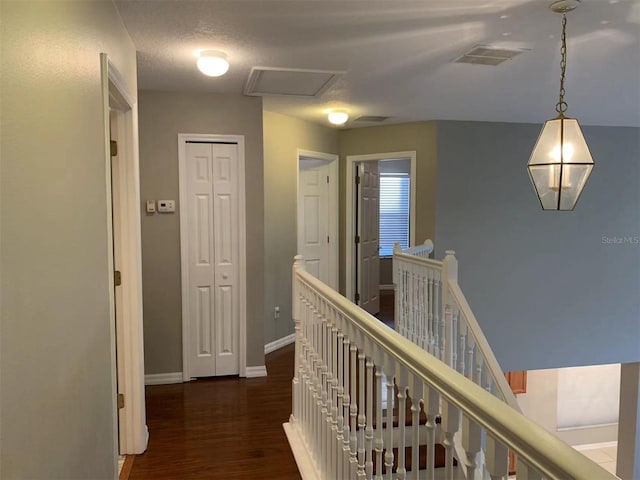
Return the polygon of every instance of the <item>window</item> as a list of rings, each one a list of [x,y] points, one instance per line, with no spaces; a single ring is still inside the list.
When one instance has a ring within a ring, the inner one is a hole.
[[[399,242],[402,248],[409,248],[409,216],[410,194],[410,178],[408,174],[404,173],[380,173],[380,216],[379,220],[380,230],[380,249],[379,256],[392,256],[395,242]]]

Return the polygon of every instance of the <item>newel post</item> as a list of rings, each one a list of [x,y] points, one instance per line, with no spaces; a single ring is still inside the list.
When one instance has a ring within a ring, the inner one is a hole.
[[[453,250],[447,250],[443,261],[442,296],[442,304],[445,309],[448,307],[453,308],[453,302],[450,296],[450,284],[454,282],[457,283],[458,277],[458,261]],[[445,327],[445,343],[444,360],[450,367],[455,368],[452,364],[453,360],[453,337],[451,317],[447,319],[445,315],[446,324]]]
[[[432,240],[430,239],[426,239],[424,242],[425,247],[427,248],[426,257],[430,257],[428,256],[433,252],[434,248],[434,244]]]
[[[292,413],[290,419],[291,424],[297,423],[300,417],[300,387],[301,365],[300,361],[302,337],[302,327],[301,323],[302,313],[302,303],[300,297],[300,283],[298,277],[298,272],[305,271],[305,265],[302,255],[295,255],[292,271],[292,319],[294,323],[295,338],[294,369],[294,376],[292,380]]]
[[[399,325],[402,325],[401,318],[401,309],[400,307],[403,294],[400,275],[400,265],[395,255],[402,253],[402,249],[399,242],[395,242],[393,250],[392,265],[393,284],[394,292],[394,326],[397,332],[399,329]]]

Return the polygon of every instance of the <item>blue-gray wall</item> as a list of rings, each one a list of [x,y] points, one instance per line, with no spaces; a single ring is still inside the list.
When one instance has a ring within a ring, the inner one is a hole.
[[[442,258],[445,249],[454,249],[460,262],[460,284],[503,369],[514,370],[640,361],[640,128],[584,127],[583,131],[596,165],[574,212],[545,212],[541,210],[526,170],[526,164],[542,125],[444,121],[438,123],[438,154],[436,220],[436,258]]]

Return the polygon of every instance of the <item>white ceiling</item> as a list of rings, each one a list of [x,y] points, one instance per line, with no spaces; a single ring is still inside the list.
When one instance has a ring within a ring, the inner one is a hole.
[[[559,78],[561,16],[548,9],[553,0],[224,0],[195,1],[147,0],[114,0],[138,51],[139,88],[153,90],[242,93],[252,66],[260,66],[343,71],[347,72],[319,99],[265,97],[265,108],[327,125],[325,109],[346,107],[353,118],[362,115],[390,116],[386,123],[441,119],[540,123],[555,115]],[[582,5],[568,15],[567,113],[588,125],[640,126],[640,0],[583,0]],[[476,44],[531,49],[497,67],[450,63]],[[201,49],[224,50],[232,64],[226,76],[215,78],[205,77],[196,69],[194,51]]]

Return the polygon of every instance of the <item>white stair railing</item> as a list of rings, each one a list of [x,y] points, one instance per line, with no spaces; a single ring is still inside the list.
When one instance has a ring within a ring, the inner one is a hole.
[[[393,256],[393,268],[395,289],[395,328],[402,335],[440,359],[452,368],[494,394],[519,412],[520,407],[506,380],[503,372],[458,283],[458,262],[453,251],[447,251],[444,260],[440,261],[428,258],[433,249],[433,243],[428,239],[425,244],[403,250],[396,244]]]
[[[296,336],[292,415],[285,429],[304,479],[336,480],[365,479],[438,479],[433,460],[436,441],[442,443],[446,450],[445,479],[459,479],[459,469],[454,467],[454,444],[459,437],[465,449],[468,478],[478,478],[484,471],[493,479],[507,479],[507,452],[509,448],[518,454],[517,479],[536,479],[615,480],[614,476],[514,410],[487,391],[382,323],[305,271],[302,258],[298,256],[293,269],[293,312]],[[391,405],[404,406],[411,400],[411,431],[393,427],[394,415]],[[425,444],[429,446],[426,468],[418,468],[418,448]],[[408,453],[412,460],[410,470],[403,460]],[[420,425],[420,411],[426,415],[426,425]],[[389,407],[383,412],[382,399],[384,394]],[[428,431],[426,442],[420,436],[423,429]]]

